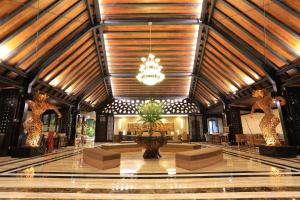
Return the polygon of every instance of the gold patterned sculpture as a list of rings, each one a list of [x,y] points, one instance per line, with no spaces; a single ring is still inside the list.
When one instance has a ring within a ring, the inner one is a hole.
[[[252,96],[256,98],[258,98],[257,99],[255,103],[252,107],[251,114],[257,109],[262,109],[265,114],[260,123],[259,126],[261,130],[266,143],[269,146],[281,146],[281,144],[277,133],[276,132],[276,128],[279,123],[280,123],[280,119],[273,114],[272,107],[273,99],[269,93],[268,94],[267,90],[263,89],[264,90],[257,90],[253,91]],[[276,100],[280,101],[280,105],[285,105],[286,102],[283,97],[275,97]]]
[[[44,112],[48,110],[54,110],[57,114],[59,119],[60,117],[61,119],[61,114],[56,106],[51,104],[47,101],[48,99],[48,95],[37,92],[38,93],[34,96],[33,100],[29,100],[28,103],[29,108],[33,111],[31,117],[26,120],[23,125],[25,130],[27,131],[26,147],[27,146],[35,147],[38,146],[38,142],[40,138],[40,135],[42,131],[42,124],[41,117]]]

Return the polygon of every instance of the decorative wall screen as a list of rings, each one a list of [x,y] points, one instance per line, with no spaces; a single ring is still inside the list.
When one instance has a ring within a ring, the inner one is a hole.
[[[172,99],[154,100],[160,102],[163,104],[163,114],[201,114],[200,110],[196,104],[191,100],[187,98],[185,99]],[[113,99],[113,101],[105,106],[102,110],[102,114],[138,114],[138,109],[137,111],[138,106],[148,100],[129,100],[117,99]]]
[[[12,145],[14,141],[17,145],[17,141],[12,140],[18,138],[18,135],[14,136],[16,124],[15,119],[17,115],[17,110],[19,106],[20,92],[17,90],[3,90],[1,91],[0,92],[0,155],[7,155],[8,150],[10,145]]]

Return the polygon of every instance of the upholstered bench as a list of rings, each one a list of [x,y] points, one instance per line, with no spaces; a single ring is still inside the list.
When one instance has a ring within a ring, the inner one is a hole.
[[[176,153],[175,157],[176,159],[176,166],[182,168],[189,170],[194,170],[211,165],[215,163],[219,162],[223,160],[223,156],[222,149],[213,147],[214,148],[206,148],[195,150],[182,152]]]
[[[101,145],[101,148],[105,150],[110,150],[112,151],[121,153],[126,152],[131,152],[142,151],[142,147],[136,143],[123,143],[121,144],[107,144]]]
[[[160,151],[165,152],[176,152],[189,151],[199,149],[201,148],[201,145],[197,144],[180,143],[169,143],[160,148]]]
[[[87,149],[83,149],[83,161],[89,165],[102,170],[107,169],[118,167],[120,164],[120,153],[115,152],[101,149],[102,148],[85,148]]]

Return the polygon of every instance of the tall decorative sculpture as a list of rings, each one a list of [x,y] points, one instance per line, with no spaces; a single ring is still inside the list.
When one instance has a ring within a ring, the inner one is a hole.
[[[255,90],[252,94],[253,97],[257,98],[256,102],[252,107],[251,114],[257,109],[262,109],[265,114],[260,123],[259,126],[261,130],[267,146],[281,146],[281,144],[277,133],[276,132],[276,128],[279,123],[280,123],[280,119],[273,114],[272,109],[273,100],[274,100],[271,96],[267,91],[268,90],[262,89],[264,90]],[[286,101],[281,97],[275,97],[275,100],[279,100],[281,105],[285,105]]]
[[[51,104],[47,101],[48,99],[48,95],[37,92],[34,97],[33,100],[29,100],[28,103],[29,108],[33,111],[31,117],[26,120],[23,125],[25,130],[27,131],[26,147],[27,146],[36,147],[38,146],[38,142],[40,138],[40,135],[42,131],[42,124],[41,117],[44,112],[48,110],[54,110],[57,114],[59,119],[60,117],[61,119],[61,114],[58,109],[55,105]]]

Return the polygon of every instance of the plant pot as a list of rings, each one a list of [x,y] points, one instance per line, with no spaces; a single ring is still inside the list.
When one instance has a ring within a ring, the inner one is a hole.
[[[159,148],[166,144],[167,144],[167,142],[168,138],[164,136],[137,136],[136,138],[136,142],[140,145],[144,147],[146,149],[143,155],[143,158],[146,159],[159,159],[161,156],[159,152]]]

